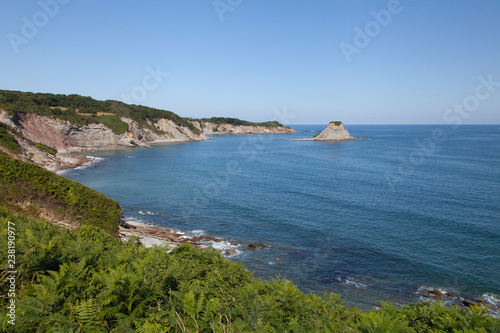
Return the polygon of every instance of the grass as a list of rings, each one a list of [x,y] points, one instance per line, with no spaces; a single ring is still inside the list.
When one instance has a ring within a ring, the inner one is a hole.
[[[44,151],[51,155],[55,155],[57,153],[57,149],[48,146],[40,143],[33,143],[35,147],[39,149],[40,150]]]
[[[11,134],[14,130],[7,125],[3,123],[0,123],[0,146],[2,146],[8,150],[14,153],[21,153],[22,149],[15,137]]]
[[[119,135],[127,132],[129,127],[127,123],[123,122],[117,115],[103,115],[98,117],[99,121],[107,127],[111,129],[112,130],[114,134]]]

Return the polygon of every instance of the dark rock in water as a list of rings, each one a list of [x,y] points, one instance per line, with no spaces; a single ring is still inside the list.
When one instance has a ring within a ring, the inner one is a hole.
[[[190,239],[192,240],[190,241],[197,243],[201,241],[208,241],[221,242],[225,240],[216,238],[208,237],[194,237]]]
[[[249,245],[248,243],[248,248],[250,249],[265,248],[266,246],[262,244],[258,244],[250,243]]]
[[[454,294],[447,292],[446,291],[446,296],[450,297],[451,298],[457,298],[458,296]]]
[[[227,249],[223,252],[226,254],[237,254],[237,251],[233,249]]]
[[[432,295],[432,297],[438,299],[442,299],[443,297],[443,293],[439,291],[433,290],[428,290],[428,293]]]
[[[277,257],[279,258],[276,258],[276,261],[279,262],[284,262],[288,261],[288,260],[281,258]]]
[[[468,307],[477,306],[479,305],[475,302],[467,300],[463,300],[462,302],[465,307]]]

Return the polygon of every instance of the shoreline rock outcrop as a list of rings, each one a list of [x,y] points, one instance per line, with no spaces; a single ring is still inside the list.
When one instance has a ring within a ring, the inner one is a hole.
[[[313,136],[312,140],[317,141],[336,141],[355,140],[356,138],[351,137],[348,131],[344,127],[343,123],[339,121],[333,121],[329,123],[326,129],[325,129],[314,137]]]

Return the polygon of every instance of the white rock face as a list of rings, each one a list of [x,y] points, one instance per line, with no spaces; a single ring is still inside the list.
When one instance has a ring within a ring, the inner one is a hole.
[[[192,121],[192,123],[206,135],[233,135],[256,134],[288,134],[295,133],[294,129],[284,126],[275,127],[255,126],[249,126],[226,124],[218,124],[207,122]]]
[[[331,141],[352,140],[356,138],[351,137],[348,131],[346,130],[341,122],[331,122],[326,129],[313,138],[313,140],[318,141]]]

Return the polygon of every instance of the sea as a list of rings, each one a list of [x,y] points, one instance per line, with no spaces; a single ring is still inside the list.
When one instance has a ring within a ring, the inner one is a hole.
[[[351,135],[365,140],[338,142],[292,141],[311,137],[325,129],[324,125],[292,125],[297,133],[235,136],[213,136],[207,141],[155,145],[149,148],[124,149],[95,152],[93,164],[63,172],[64,176],[86,185],[118,201],[123,208],[125,218],[175,230],[190,236],[218,237],[227,241],[211,244],[215,249],[235,249],[236,254],[226,255],[230,260],[243,262],[255,277],[267,280],[286,277],[306,293],[335,292],[351,305],[366,309],[379,306],[383,300],[397,305],[427,300],[430,290],[442,292],[445,303],[460,303],[463,299],[483,302],[497,309],[500,301],[500,125],[386,125],[345,125]],[[264,244],[266,248],[246,249],[249,243]]]

